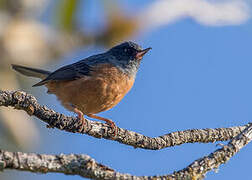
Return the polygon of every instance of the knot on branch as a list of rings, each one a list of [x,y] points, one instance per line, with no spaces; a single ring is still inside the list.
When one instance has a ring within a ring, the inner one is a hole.
[[[17,91],[13,93],[13,98],[15,103],[16,100],[16,104],[14,106],[15,109],[22,109],[26,111],[29,116],[33,115],[35,110],[35,106],[32,104],[36,104],[35,102],[37,101],[35,97],[24,92]]]

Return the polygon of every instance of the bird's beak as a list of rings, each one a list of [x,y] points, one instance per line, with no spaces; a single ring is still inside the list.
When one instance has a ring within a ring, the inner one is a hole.
[[[147,48],[143,50],[138,51],[136,54],[136,58],[137,60],[141,60],[144,55],[151,49],[153,48],[150,47],[148,48]]]

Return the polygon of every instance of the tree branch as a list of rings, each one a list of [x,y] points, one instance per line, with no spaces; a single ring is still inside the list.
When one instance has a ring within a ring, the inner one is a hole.
[[[140,148],[147,149],[156,150],[168,147],[179,145],[186,143],[193,143],[197,142],[206,143],[220,141],[226,141],[231,139],[236,136],[244,130],[248,125],[225,128],[207,129],[194,129],[182,131],[173,132],[162,136],[151,138],[138,133],[121,128],[118,129],[117,137],[112,138],[114,135],[111,128],[106,124],[100,122],[87,120],[87,126],[83,130],[81,121],[75,117],[68,117],[62,114],[56,112],[50,109],[45,106],[41,106],[37,101],[34,96],[21,91],[0,91],[0,106],[11,106],[16,109],[20,109],[26,111],[29,115],[33,115],[40,119],[48,124],[48,127],[55,127],[61,130],[74,133],[81,133],[89,135],[97,138],[101,138],[114,140],[120,143],[132,146],[136,148]]]
[[[132,176],[134,175],[120,173],[108,167],[98,163],[88,155],[78,155],[74,154],[66,155],[62,154],[58,155],[50,155],[29,153],[15,152],[11,152],[0,150],[0,170],[9,169],[14,169],[22,171],[38,172],[43,173],[53,172],[62,173],[69,175],[78,175],[82,177],[95,179],[116,180],[149,180],[153,179],[157,180],[166,179],[196,179],[203,179],[206,173],[214,168],[218,168],[221,164],[225,163],[233,156],[243,147],[252,140],[252,124],[250,124],[244,131],[234,138],[226,145],[207,156],[199,159],[195,161],[187,167],[185,169],[175,172],[172,174],[160,176]]]
[[[165,179],[203,179],[206,173],[214,168],[218,168],[221,164],[225,163],[243,147],[252,140],[252,123],[245,126],[226,128],[195,130],[189,130],[171,133],[166,135],[154,138],[147,137],[137,133],[120,128],[119,128],[118,136],[114,139],[121,143],[137,147],[148,149],[159,149],[184,143],[224,141],[233,138],[228,144],[219,149],[207,156],[194,161],[194,162],[184,169],[167,175],[159,176],[135,176],[128,174],[122,174],[108,167],[98,163],[93,159],[86,155],[73,155],[75,154],[66,155],[62,154],[58,155],[45,155],[29,153],[11,152],[0,150],[0,170],[9,169],[14,169],[24,171],[47,173],[48,172],[55,172],[73,175],[79,175],[83,177],[95,179],[118,179],[122,180],[126,179],[141,180],[154,179],[158,180]],[[87,120],[87,128],[81,130],[81,123],[79,119],[65,116],[38,104],[37,100],[33,96],[20,91],[0,91],[0,106],[11,106],[17,109],[25,110],[29,115],[33,115],[45,122],[51,127],[55,127],[70,132],[76,132],[88,134],[94,137],[110,139],[113,135],[113,133],[108,125],[98,122]]]

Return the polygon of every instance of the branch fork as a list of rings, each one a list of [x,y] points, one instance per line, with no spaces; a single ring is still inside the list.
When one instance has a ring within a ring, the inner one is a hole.
[[[175,132],[152,138],[138,133],[121,128],[118,128],[118,134],[115,138],[113,131],[109,125],[100,122],[87,120],[85,129],[82,128],[82,124],[79,118],[66,116],[39,104],[34,96],[21,91],[0,91],[0,106],[10,106],[19,110],[23,110],[31,116],[35,116],[39,119],[46,123],[48,127],[56,128],[73,133],[81,133],[98,138],[102,138],[116,141],[122,144],[129,145],[138,148],[153,150],[157,150],[187,143],[194,143],[198,142],[205,143],[231,140],[228,144],[223,146],[207,156],[194,161],[194,162],[182,170],[169,174],[161,176],[137,176],[120,173],[109,167],[98,163],[88,155],[78,155],[74,154],[66,155],[62,154],[56,155],[36,154],[32,153],[12,152],[0,150],[0,171],[7,169],[14,169],[23,171],[38,172],[42,173],[55,172],[73,175],[78,175],[82,177],[94,179],[118,179],[122,180],[126,179],[141,180],[153,179],[157,180],[166,179],[203,179],[208,171],[218,168],[221,164],[225,163],[241,149],[252,140],[252,122],[246,125],[226,128],[206,129],[194,129]]]

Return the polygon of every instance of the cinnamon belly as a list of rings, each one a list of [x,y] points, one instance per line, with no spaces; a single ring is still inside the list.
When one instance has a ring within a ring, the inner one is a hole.
[[[46,84],[49,92],[55,94],[62,103],[67,109],[72,110],[72,108],[69,108],[69,103],[75,106],[81,111],[85,114],[95,114],[110,109],[120,102],[134,84],[134,77],[130,77],[122,72],[117,68],[113,66],[104,64],[100,65],[93,69],[90,76],[85,76],[81,78],[76,80],[64,81],[52,81]]]

